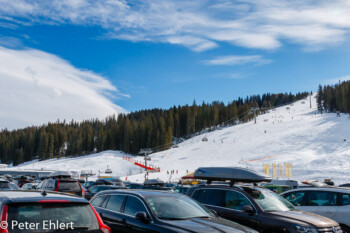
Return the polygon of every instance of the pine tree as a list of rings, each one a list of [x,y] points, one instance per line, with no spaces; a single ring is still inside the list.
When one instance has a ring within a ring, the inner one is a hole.
[[[317,97],[317,106],[318,110],[322,115],[323,109],[322,102],[324,97],[323,90],[321,85],[319,85],[319,87]]]

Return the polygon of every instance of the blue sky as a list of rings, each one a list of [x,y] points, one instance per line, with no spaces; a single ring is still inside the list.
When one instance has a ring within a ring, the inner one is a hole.
[[[349,54],[350,3],[341,0],[331,1],[250,1],[246,0],[234,1],[223,0],[213,1],[184,1],[152,0],[144,2],[140,1],[107,0],[93,1],[78,0],[64,1],[39,1],[13,0],[11,1],[0,1],[3,7],[0,11],[0,46],[4,48],[3,59],[17,51],[18,56],[29,51],[32,56],[36,53],[41,53],[43,59],[50,55],[53,60],[58,59],[76,74],[76,70],[94,74],[100,81],[91,83],[83,73],[78,78],[105,101],[106,105],[129,111],[153,108],[167,108],[175,105],[192,104],[194,99],[198,103],[217,100],[226,102],[252,94],[308,91],[317,89],[318,84],[331,83],[339,79],[347,79],[350,73]],[[4,87],[10,77],[16,77],[18,69],[33,70],[30,74],[38,76],[43,73],[36,64],[16,63],[17,68],[10,69],[11,65],[6,66],[1,74],[10,75],[0,81]],[[48,85],[60,98],[66,94],[65,86],[56,87],[56,81],[52,78]],[[54,115],[46,119],[76,117],[76,115],[58,116]],[[89,101],[81,91],[78,97]],[[31,104],[40,104],[37,100]],[[95,117],[88,114],[83,117]],[[66,73],[68,79],[72,76]]]

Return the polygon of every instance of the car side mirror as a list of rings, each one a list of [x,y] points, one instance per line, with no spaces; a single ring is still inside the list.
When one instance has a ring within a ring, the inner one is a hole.
[[[254,214],[255,212],[255,211],[252,206],[251,206],[246,205],[242,207],[242,211],[247,213],[250,214]]]
[[[144,223],[149,223],[150,221],[150,220],[146,213],[142,211],[139,212],[138,211],[135,215],[135,218]]]

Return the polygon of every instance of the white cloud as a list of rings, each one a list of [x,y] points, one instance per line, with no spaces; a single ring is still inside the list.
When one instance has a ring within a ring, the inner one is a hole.
[[[112,38],[135,41],[149,41],[173,43],[183,45],[199,52],[214,48],[221,42],[225,42],[248,48],[269,49],[275,49],[281,46],[285,40],[293,43],[300,44],[306,48],[322,48],[346,41],[349,37],[350,21],[350,2],[346,0],[336,0],[332,1],[324,0],[315,1],[311,0],[238,0],[234,1],[228,0],[211,1],[207,0],[150,0],[146,1],[106,0],[91,1],[87,0],[54,0],[50,1],[42,0],[35,1],[23,0],[0,0],[0,19],[4,19],[11,26],[23,23],[27,24],[60,24],[97,25],[106,29],[106,35]],[[4,27],[4,21],[0,25]]]
[[[120,94],[117,88],[104,78],[90,71],[82,70],[76,68],[64,60],[54,55],[37,50],[31,49],[16,50],[5,48],[0,46],[0,129],[6,128],[11,129],[46,123],[49,121],[54,122],[58,119],[69,121],[73,119],[79,121],[94,118],[98,118],[102,119],[109,115],[125,112],[125,110],[111,102],[105,95],[112,93]]]
[[[271,60],[265,59],[260,55],[241,56],[231,55],[229,56],[220,56],[210,60],[206,60],[205,63],[209,65],[242,65],[250,63],[257,65],[264,65],[272,62]]]
[[[350,75],[343,75],[345,76],[336,77],[338,78],[328,79],[322,82],[322,85],[334,85],[339,83],[340,80],[340,82],[349,81],[350,79]]]

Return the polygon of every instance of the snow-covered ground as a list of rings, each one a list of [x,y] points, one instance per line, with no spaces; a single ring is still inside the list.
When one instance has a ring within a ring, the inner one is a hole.
[[[151,173],[150,178],[160,178],[166,181],[170,180],[176,180],[188,171],[192,171],[201,166],[233,166],[248,167],[262,172],[264,163],[270,164],[275,163],[293,163],[293,178],[300,181],[310,179],[317,179],[332,178],[337,184],[350,182],[350,120],[348,115],[342,114],[340,118],[333,114],[318,114],[316,108],[316,100],[312,96],[312,108],[310,108],[309,99],[299,101],[291,105],[281,107],[266,114],[257,117],[257,123],[251,122],[226,128],[194,137],[179,144],[177,148],[172,148],[166,151],[151,154],[151,164],[161,168],[161,173]],[[100,153],[76,158],[56,159],[34,163],[34,168],[55,169],[85,170],[104,171],[109,166],[112,170],[114,175],[125,177],[129,180],[141,182],[145,179],[140,168],[122,159],[124,153],[112,151],[107,151]],[[33,163],[27,163],[18,167],[32,169]],[[166,173],[171,170],[179,171],[171,176]],[[205,136],[209,141],[201,141]],[[142,156],[134,158],[142,161]]]
[[[133,174],[137,174],[142,172],[142,168],[138,167],[127,161],[123,160],[123,156],[128,155],[124,153],[119,151],[105,151],[103,152],[84,156],[67,158],[56,159],[52,159],[41,161],[33,160],[33,161],[24,163],[15,167],[7,168],[16,170],[20,169],[24,169],[55,170],[68,170],[73,171],[92,170],[96,175],[100,174],[105,176],[104,172],[106,171],[107,167],[113,171],[112,176],[128,176]]]

